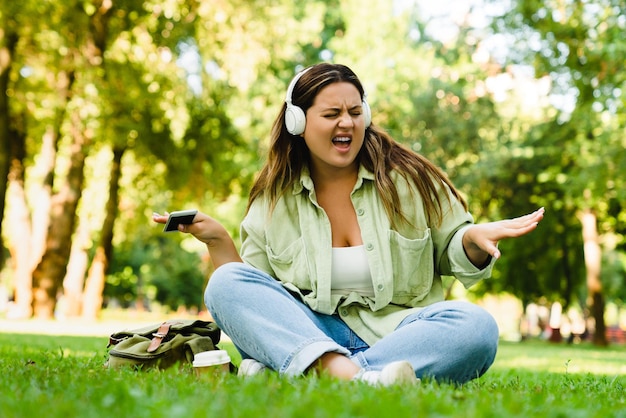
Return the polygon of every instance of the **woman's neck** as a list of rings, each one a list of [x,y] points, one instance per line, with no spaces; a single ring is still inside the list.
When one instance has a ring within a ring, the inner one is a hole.
[[[311,176],[317,192],[325,190],[334,190],[338,191],[345,190],[352,191],[358,177],[358,166],[350,166],[352,167],[326,169],[322,169],[311,167]]]

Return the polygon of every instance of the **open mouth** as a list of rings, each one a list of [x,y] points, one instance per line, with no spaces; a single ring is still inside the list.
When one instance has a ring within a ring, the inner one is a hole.
[[[352,141],[350,137],[334,137],[332,141],[334,145],[341,148],[345,148],[349,146],[351,142]]]

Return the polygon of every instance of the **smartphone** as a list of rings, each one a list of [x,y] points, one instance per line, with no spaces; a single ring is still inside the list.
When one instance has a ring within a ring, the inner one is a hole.
[[[166,232],[178,231],[178,224],[191,224],[198,211],[199,210],[194,209],[190,210],[176,211],[170,213],[168,219],[166,223],[163,231]]]

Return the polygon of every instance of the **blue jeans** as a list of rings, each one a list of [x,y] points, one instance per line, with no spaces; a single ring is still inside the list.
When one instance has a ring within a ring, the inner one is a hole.
[[[229,263],[219,267],[212,275],[205,293],[205,302],[216,323],[231,339],[244,359],[253,358],[284,375],[301,375],[324,353],[333,352],[344,354],[360,367],[369,370],[379,370],[392,361],[405,360],[411,362],[418,378],[432,378],[439,381],[463,383],[484,374],[493,362],[497,350],[499,331],[492,316],[477,305],[459,301],[447,301],[435,303],[404,319],[394,332],[386,336],[370,347],[360,338],[336,315],[326,315],[313,311],[269,275],[243,263]]]

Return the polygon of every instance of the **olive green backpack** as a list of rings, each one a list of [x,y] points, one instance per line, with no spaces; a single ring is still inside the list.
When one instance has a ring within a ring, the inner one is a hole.
[[[110,348],[105,366],[111,368],[127,366],[143,369],[157,368],[165,369],[175,365],[191,364],[196,353],[218,349],[217,345],[220,340],[221,332],[214,322],[198,320],[170,320],[160,324],[138,329],[116,332],[110,336],[107,348]]]

